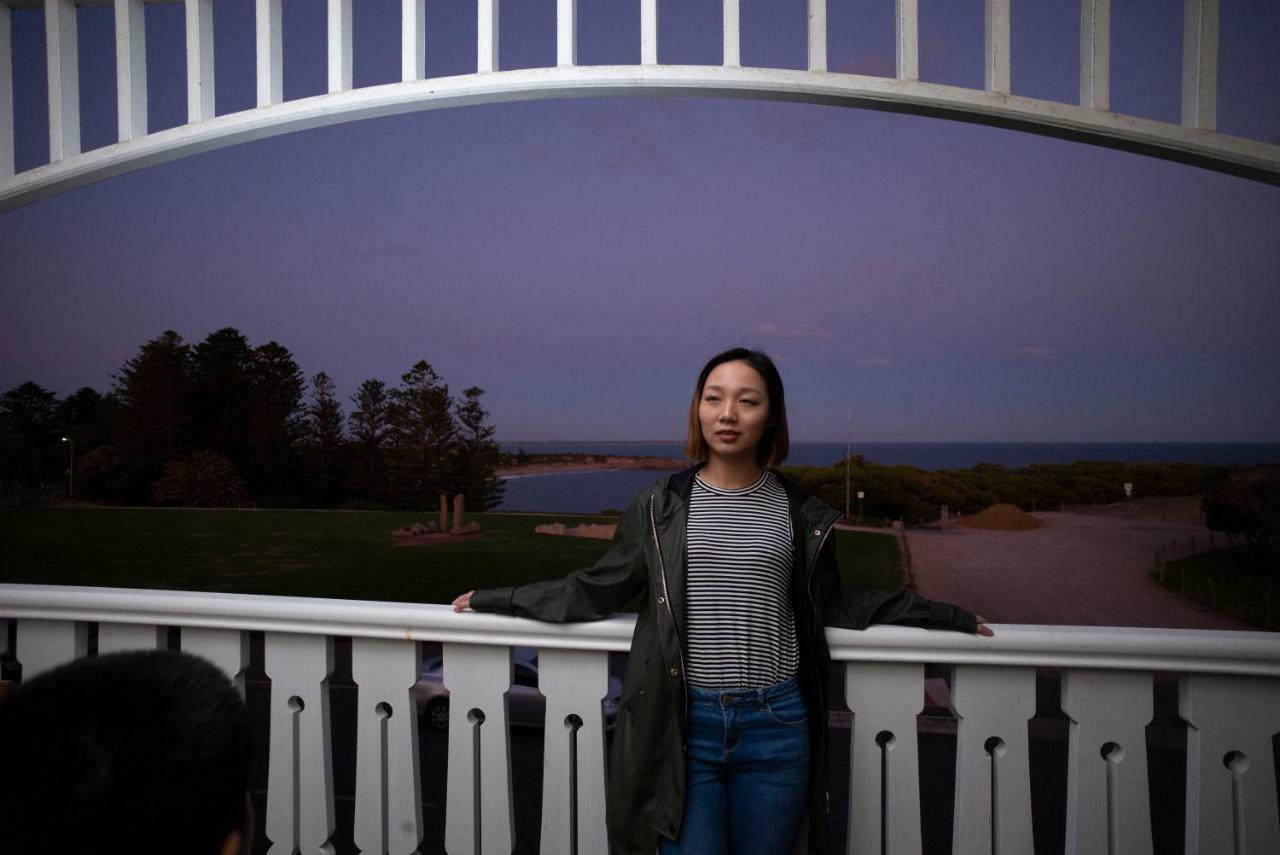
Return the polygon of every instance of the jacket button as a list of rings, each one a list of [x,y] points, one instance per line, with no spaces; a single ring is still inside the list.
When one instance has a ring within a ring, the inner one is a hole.
[[[821,533],[821,529],[816,529],[812,532],[814,536],[819,536]]]
[[[677,668],[672,668],[670,672],[673,677],[678,676],[678,672],[679,673]]]
[[[663,605],[666,601],[664,596],[659,596],[657,601],[659,605]]]

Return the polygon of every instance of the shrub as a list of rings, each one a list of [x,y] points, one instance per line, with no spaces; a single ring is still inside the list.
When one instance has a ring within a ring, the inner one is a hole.
[[[153,498],[157,503],[192,507],[235,507],[245,502],[247,498],[243,481],[235,472],[232,463],[225,457],[204,451],[166,463],[164,477],[154,482],[152,486]]]

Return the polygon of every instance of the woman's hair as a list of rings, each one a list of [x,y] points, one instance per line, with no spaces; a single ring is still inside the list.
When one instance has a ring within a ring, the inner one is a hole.
[[[742,348],[734,348],[716,355],[709,360],[699,374],[690,406],[685,454],[690,460],[701,461],[708,459],[708,447],[702,432],[699,414],[700,402],[708,376],[716,367],[726,362],[743,361],[752,368],[765,380],[768,403],[768,423],[757,450],[757,461],[763,468],[775,468],[785,461],[789,451],[789,439],[783,383],[778,371],[770,357],[763,352]]]

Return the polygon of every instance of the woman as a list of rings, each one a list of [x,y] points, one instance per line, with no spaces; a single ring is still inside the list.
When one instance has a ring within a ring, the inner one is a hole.
[[[621,696],[609,774],[607,818],[611,843],[620,853],[763,853],[791,853],[808,815],[808,853],[829,853],[825,757],[829,662],[824,626],[861,629],[872,623],[891,623],[993,634],[981,619],[952,605],[928,601],[907,590],[842,592],[831,533],[840,514],[775,470],[789,451],[783,381],[764,353],[738,348],[714,356],[700,372],[690,408],[686,454],[699,465],[662,478],[640,494],[622,515],[610,549],[597,563],[558,580],[467,593],[454,600],[455,612],[469,608],[559,622],[601,619],[644,591],[648,594],[638,615]]]

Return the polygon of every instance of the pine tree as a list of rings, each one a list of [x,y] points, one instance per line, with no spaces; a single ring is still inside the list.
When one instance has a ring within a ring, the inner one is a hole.
[[[370,501],[383,501],[388,498],[389,490],[386,456],[390,430],[389,413],[389,400],[385,383],[376,379],[366,379],[351,399],[354,406],[350,421],[353,452],[352,491],[357,497]]]
[[[65,476],[61,474],[67,467],[66,450],[59,454],[56,418],[58,403],[56,394],[30,381],[11,389],[0,396],[0,482],[27,487],[56,483]]]
[[[301,446],[305,431],[303,408],[305,379],[290,351],[276,342],[272,341],[253,349],[249,388],[250,423],[251,427],[249,463],[244,468],[251,496],[257,501],[276,506],[296,505],[300,503]]]
[[[305,423],[310,493],[321,505],[330,506],[340,499],[339,491],[342,480],[342,455],[344,439],[344,418],[341,406],[336,396],[334,382],[325,372],[319,372],[311,380],[311,400],[306,408]]]
[[[455,403],[456,414],[460,426],[458,448],[456,457],[458,477],[467,507],[480,511],[491,509],[501,503],[506,484],[496,474],[500,448],[494,440],[495,428],[487,423],[488,413],[479,400],[485,391],[479,387],[471,387],[463,391],[464,399]]]
[[[249,460],[252,430],[251,407],[251,378],[254,368],[254,355],[248,341],[238,330],[228,327],[213,332],[194,348],[192,355],[191,413],[193,436],[193,448],[208,450],[228,458],[239,472],[248,472],[252,467]]]
[[[120,451],[119,466],[123,471],[117,480],[120,492],[112,498],[141,503],[151,499],[151,483],[162,475],[165,463],[190,450],[189,417],[187,410],[192,384],[192,350],[175,331],[169,330],[142,345],[137,356],[127,361],[113,379],[115,383],[113,394],[119,408],[114,444]]]
[[[448,387],[426,361],[419,361],[401,379],[402,385],[390,390],[391,455],[392,491],[397,501],[416,507],[434,508],[437,494],[450,494],[455,490],[453,457],[457,432]]]

